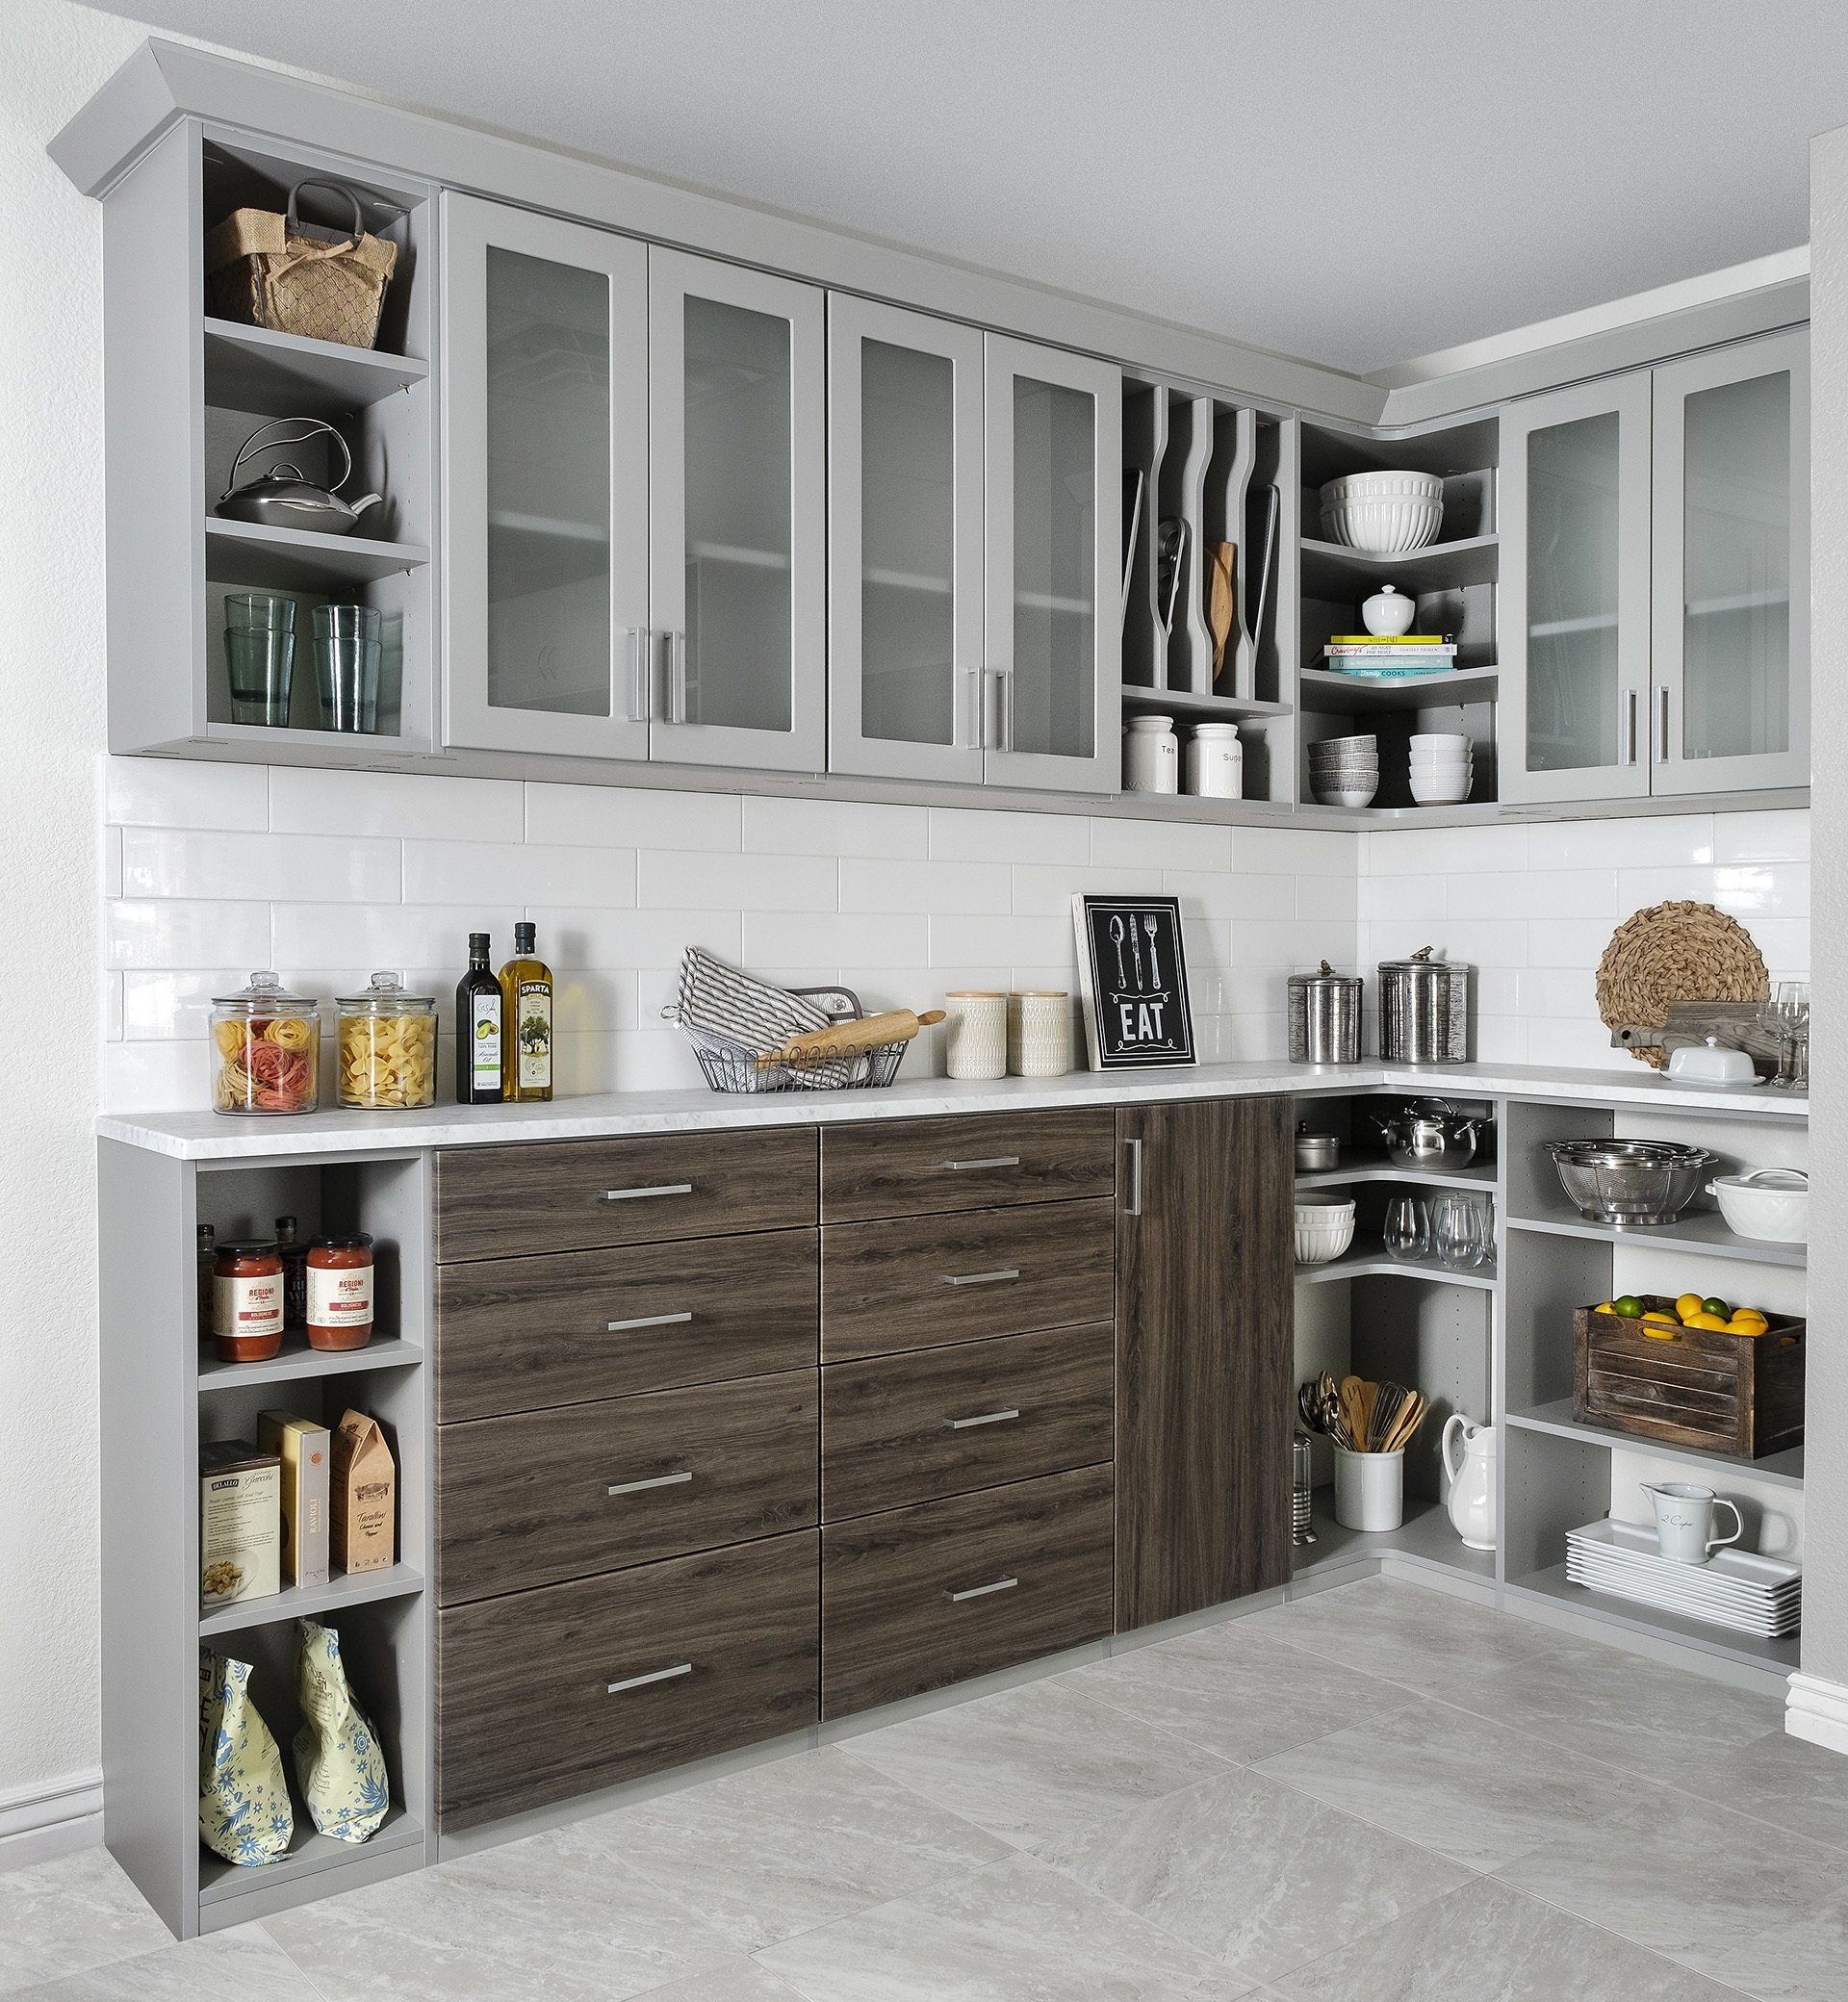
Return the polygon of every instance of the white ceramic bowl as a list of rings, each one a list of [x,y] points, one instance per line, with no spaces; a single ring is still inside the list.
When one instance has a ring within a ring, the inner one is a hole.
[[[1312,779],[1312,789],[1319,803],[1331,807],[1356,808],[1369,807],[1378,791],[1376,776],[1363,783],[1348,784],[1333,783]]]
[[[1320,491],[1321,522],[1324,537],[1338,545],[1375,554],[1404,553],[1424,547],[1436,536],[1443,517],[1442,481],[1433,475],[1406,471],[1385,471],[1348,475],[1326,483]]]
[[[1344,750],[1376,752],[1378,743],[1377,733],[1363,733],[1349,736],[1329,738],[1321,740],[1310,747],[1313,754],[1324,753],[1329,754]]]
[[[1422,805],[1442,805],[1462,804],[1468,800],[1472,783],[1470,775],[1465,774],[1458,778],[1424,778],[1415,775],[1410,780],[1409,788],[1416,803]]]
[[[1411,751],[1453,751],[1466,752],[1472,747],[1472,738],[1466,733],[1414,733],[1408,738]]]
[[[1758,1170],[1739,1175],[1720,1176],[1707,1185],[1707,1193],[1717,1197],[1724,1221],[1734,1234],[1758,1241],[1787,1244],[1808,1244],[1808,1182],[1806,1173],[1793,1170]]]
[[[1355,1229],[1355,1204],[1348,1201],[1344,1203],[1297,1202],[1296,1206],[1295,1238],[1297,1262],[1303,1265],[1320,1265],[1340,1256],[1352,1243]]]

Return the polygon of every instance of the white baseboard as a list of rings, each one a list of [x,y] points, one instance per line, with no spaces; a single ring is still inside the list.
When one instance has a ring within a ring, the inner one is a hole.
[[[1848,1686],[1798,1672],[1789,1676],[1785,1722],[1786,1732],[1848,1757]]]
[[[0,1793],[0,1870],[19,1869],[103,1841],[103,1779],[98,1770]]]

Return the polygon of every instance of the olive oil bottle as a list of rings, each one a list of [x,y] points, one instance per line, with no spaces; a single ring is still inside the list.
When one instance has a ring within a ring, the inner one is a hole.
[[[502,1097],[511,1101],[548,1101],[552,1095],[553,979],[550,968],[536,955],[535,924],[524,921],[515,926],[515,955],[501,970],[500,978],[503,1003]]]
[[[499,1103],[503,1096],[504,1005],[501,987],[489,965],[490,935],[472,933],[469,937],[470,967],[458,986],[456,996],[456,1035],[455,1097],[459,1104]]]

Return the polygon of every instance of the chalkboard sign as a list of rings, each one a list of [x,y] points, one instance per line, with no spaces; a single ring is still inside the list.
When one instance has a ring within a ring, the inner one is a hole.
[[[1172,897],[1078,896],[1073,901],[1081,991],[1091,1065],[1100,1070],[1192,1065],[1195,1062],[1178,902]]]

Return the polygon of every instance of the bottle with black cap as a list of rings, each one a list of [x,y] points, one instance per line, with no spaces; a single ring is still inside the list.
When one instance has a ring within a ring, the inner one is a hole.
[[[505,1030],[502,1067],[503,1098],[514,1101],[549,1101],[552,1095],[552,975],[548,965],[536,956],[535,924],[524,921],[515,926],[515,955],[500,971]]]
[[[469,935],[470,967],[456,989],[456,1030],[455,1100],[457,1104],[499,1103],[503,1095],[503,1001],[501,986],[489,964],[490,934]]]

